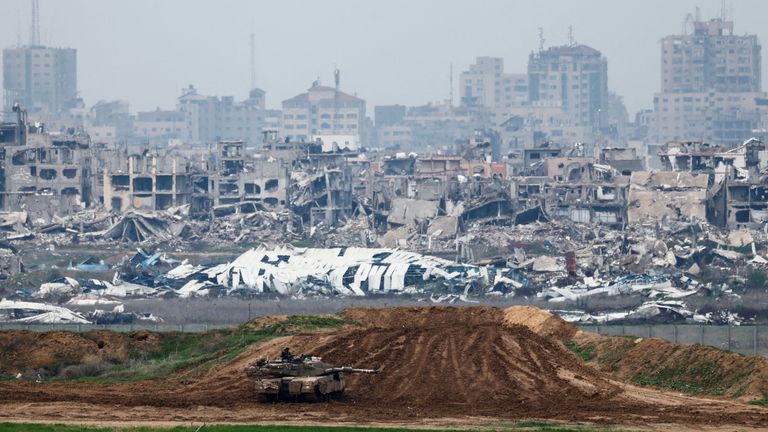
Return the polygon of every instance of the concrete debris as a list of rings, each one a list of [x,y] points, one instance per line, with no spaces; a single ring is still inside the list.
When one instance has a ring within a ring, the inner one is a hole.
[[[544,255],[534,259],[532,265],[532,270],[535,272],[556,272],[562,270],[565,266],[559,264],[556,258],[549,256]]]
[[[84,316],[69,309],[63,307],[40,303],[16,301],[3,299],[0,302],[0,322],[28,323],[43,324],[85,324],[90,322]]]

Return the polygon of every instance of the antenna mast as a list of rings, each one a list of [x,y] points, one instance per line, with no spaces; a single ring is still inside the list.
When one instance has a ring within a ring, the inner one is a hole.
[[[726,0],[722,0],[721,3],[721,19],[722,21],[726,21],[727,19],[727,4]]]
[[[539,27],[538,29],[539,37],[539,51],[543,51],[544,49],[545,40],[544,37],[544,32],[543,27]]]
[[[449,82],[449,107],[452,108],[453,106],[453,65],[454,64],[450,63]]]
[[[31,26],[30,33],[30,45],[34,46],[36,45],[40,45],[39,19],[39,0],[31,0],[32,14]]]
[[[250,36],[250,78],[251,82],[250,89],[252,90],[256,88],[256,77],[255,54],[255,33],[251,31]]]

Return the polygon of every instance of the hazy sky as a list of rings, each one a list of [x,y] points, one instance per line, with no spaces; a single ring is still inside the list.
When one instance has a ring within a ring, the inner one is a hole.
[[[449,64],[454,66],[454,100],[458,100],[458,75],[479,55],[504,57],[506,72],[525,72],[529,53],[538,47],[538,27],[543,27],[547,46],[566,43],[569,24],[576,40],[602,51],[609,63],[609,87],[624,97],[630,113],[652,106],[652,94],[659,89],[659,38],[681,32],[683,18],[699,4],[704,19],[720,15],[721,0],[542,0],[532,1],[490,0],[458,1],[436,0],[277,0],[273,1],[217,0],[40,0],[41,36],[44,44],[78,48],[79,91],[89,106],[101,99],[124,99],[130,102],[132,111],[174,107],[181,88],[192,83],[205,95],[232,95],[243,100],[250,86],[250,62],[249,33],[256,33],[257,85],[267,91],[267,106],[279,108],[281,101],[306,90],[318,75],[324,83],[332,84],[334,65],[341,69],[342,89],[365,98],[372,115],[374,105],[395,103],[415,105],[447,99],[449,92]],[[0,47],[15,46],[19,32],[23,44],[28,41],[30,8],[29,0],[1,0]],[[768,0],[731,0],[736,34],[754,33],[766,44]]]

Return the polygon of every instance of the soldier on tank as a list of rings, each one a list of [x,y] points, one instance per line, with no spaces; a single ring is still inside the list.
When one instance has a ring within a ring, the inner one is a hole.
[[[282,352],[281,355],[281,359],[285,362],[291,362],[295,359],[293,355],[290,351],[289,347],[285,347]]]

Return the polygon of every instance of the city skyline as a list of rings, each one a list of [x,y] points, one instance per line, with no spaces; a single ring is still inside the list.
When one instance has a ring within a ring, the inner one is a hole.
[[[567,44],[569,25],[576,41],[602,51],[608,61],[609,88],[623,97],[630,113],[653,107],[653,93],[659,91],[660,38],[681,32],[684,16],[695,11],[696,2],[675,2],[659,14],[661,2],[625,3],[594,1],[587,6],[552,0],[543,8],[524,3],[492,2],[482,9],[463,2],[420,2],[414,5],[395,2],[371,12],[368,7],[345,1],[303,5],[304,13],[294,19],[290,12],[300,4],[240,4],[225,1],[221,7],[168,1],[155,6],[147,2],[111,2],[82,5],[80,1],[58,3],[41,0],[41,41],[49,46],[78,48],[78,88],[88,107],[100,100],[126,99],[134,111],[173,107],[183,88],[192,83],[205,94],[233,95],[237,100],[247,97],[250,80],[250,32],[256,33],[256,84],[267,92],[267,107],[278,108],[282,102],[306,90],[318,76],[324,84],[333,84],[333,69],[341,69],[341,89],[366,99],[370,106],[389,104],[419,105],[449,98],[449,67],[453,64],[453,103],[459,104],[458,76],[479,56],[503,57],[507,71],[525,73],[528,55],[539,47],[538,27],[544,27],[545,47]],[[30,10],[28,1],[18,0],[0,20],[9,31],[1,35],[3,48],[28,43]],[[735,34],[756,34],[761,41],[763,29],[757,23],[768,4],[743,0],[734,3]],[[700,2],[702,20],[720,16],[721,1]],[[286,15],[287,20],[259,18],[266,13],[270,17]],[[184,7],[185,22],[173,20]],[[345,11],[344,20],[336,19],[339,10]]]

